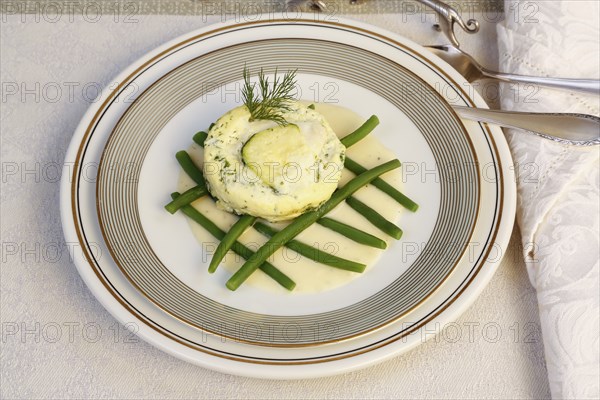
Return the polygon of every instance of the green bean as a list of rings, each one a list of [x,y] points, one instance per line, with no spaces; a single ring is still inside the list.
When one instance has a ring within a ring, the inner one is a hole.
[[[342,235],[358,243],[381,249],[385,249],[387,245],[385,241],[375,236],[354,227],[329,218],[322,218],[315,222]]]
[[[181,211],[187,216],[199,224],[217,239],[221,240],[225,237],[226,233],[217,226],[209,219],[193,207],[189,205],[181,207]],[[290,291],[294,289],[296,285],[294,281],[274,266],[266,261],[264,261],[259,267],[260,270],[264,272],[270,277],[283,287]],[[254,254],[254,252],[239,242],[235,241],[231,248],[235,253],[247,260]],[[181,195],[176,192],[170,195],[174,199]]]
[[[383,192],[391,197],[395,200],[401,205],[413,212],[417,211],[419,205],[399,191],[381,178],[378,177],[370,183],[379,189]],[[347,157],[345,159],[345,167],[353,173],[358,175],[368,170],[362,166],[355,161]]]
[[[206,132],[202,131],[200,131],[193,136],[193,141],[199,145],[199,146],[204,147],[204,143],[207,138],[208,134]]]
[[[320,263],[340,269],[360,273],[364,272],[366,265],[335,256],[299,241],[292,239],[285,244],[285,246],[303,256]],[[279,231],[263,223],[257,222],[254,226],[255,229],[266,236],[272,237],[279,232]]]
[[[244,232],[244,231],[256,221],[256,217],[248,215],[244,215],[238,219],[221,240],[211,260],[208,271],[213,274],[222,260],[230,249],[233,244]]]
[[[197,184],[202,186],[206,186],[202,172],[193,162],[187,151],[183,150],[176,153],[176,158],[182,168]]]
[[[353,132],[341,139],[342,144],[347,148],[351,147],[353,145],[365,137],[379,124],[379,120],[377,116],[373,115],[366,122]]]
[[[198,185],[189,189],[173,200],[164,207],[169,213],[173,214],[182,207],[189,204],[198,199],[208,194],[206,187]]]
[[[370,207],[353,197],[347,197],[346,202],[349,206],[362,215],[370,222],[379,229],[390,236],[396,239],[400,239],[402,235],[402,230],[382,216]]]
[[[376,167],[350,180],[346,185],[334,192],[330,199],[320,206],[318,209],[305,213],[298,217],[285,228],[276,234],[245,262],[239,270],[227,281],[226,286],[231,290],[236,290],[258,267],[261,264],[280,247],[306,229],[319,219],[329,212],[348,197],[380,175],[391,170],[399,167],[401,163],[397,160],[392,160]]]

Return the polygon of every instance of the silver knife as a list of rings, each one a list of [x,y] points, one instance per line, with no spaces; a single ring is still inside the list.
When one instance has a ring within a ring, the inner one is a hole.
[[[563,113],[537,113],[493,110],[460,106],[452,106],[460,117],[471,120],[488,123],[529,132],[560,143],[581,146],[590,146],[600,144],[600,118],[585,114]]]

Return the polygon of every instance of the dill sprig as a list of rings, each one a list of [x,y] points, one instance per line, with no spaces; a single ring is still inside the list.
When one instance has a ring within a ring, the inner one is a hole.
[[[275,69],[272,85],[265,75],[262,67],[258,75],[258,87],[260,94],[255,91],[256,87],[256,83],[250,83],[250,72],[248,68],[244,67],[243,75],[244,79],[244,85],[242,89],[242,95],[246,106],[249,110],[251,115],[250,121],[255,120],[270,120],[275,122],[280,125],[286,125],[287,123],[283,116],[283,112],[291,110],[289,102],[294,99],[293,93],[296,83],[295,78],[297,70],[289,71],[281,78],[277,76],[277,69]]]

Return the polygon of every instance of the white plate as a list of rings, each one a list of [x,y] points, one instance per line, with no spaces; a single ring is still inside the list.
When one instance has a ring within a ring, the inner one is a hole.
[[[295,378],[328,375],[363,367],[409,349],[453,319],[471,303],[493,274],[507,245],[514,219],[515,193],[510,154],[500,130],[470,122],[460,123],[447,103],[482,107],[486,104],[454,70],[419,46],[388,32],[351,21],[317,22],[306,20],[258,20],[246,23],[219,25],[185,35],[148,54],[118,77],[119,86],[94,105],[83,119],[68,151],[67,162],[77,162],[73,176],[63,179],[61,196],[63,224],[67,241],[79,242],[84,252],[75,260],[81,276],[104,306],[123,323],[134,322],[138,335],[157,346],[188,361],[228,373],[271,378]],[[317,82],[317,88],[333,82],[338,103],[367,116],[376,112],[383,122],[375,134],[403,160],[406,180],[402,189],[422,205],[418,213],[402,215],[403,239],[388,250],[375,271],[335,291],[311,296],[310,302],[300,296],[272,295],[250,288],[231,293],[197,281],[190,274],[199,248],[181,218],[172,218],[160,209],[178,174],[172,153],[188,146],[191,135],[237,103],[233,95],[215,101],[212,88],[223,88],[237,80],[235,64],[243,53],[254,66],[266,58],[284,69],[300,64],[299,79],[305,88]],[[112,232],[121,216],[109,218],[114,209],[97,200],[96,184],[111,191],[132,207],[122,215],[132,217],[131,242],[142,237],[157,261],[157,269],[151,269],[141,253],[127,253],[127,239],[116,240],[123,231]],[[173,281],[151,293],[144,285],[144,273],[163,273],[158,282]],[[105,148],[112,178],[97,181],[95,173]],[[228,321],[223,329],[214,329],[216,310]],[[186,299],[184,306],[168,305],[170,297]],[[419,265],[427,266],[428,275],[417,275]],[[471,211],[460,208],[464,200],[473,207]],[[129,149],[146,148],[138,156]],[[212,70],[217,81],[207,81]],[[126,140],[137,140],[135,146],[126,144]],[[173,252],[174,243],[184,251]],[[162,170],[156,166],[169,159]],[[212,335],[199,327],[225,336]],[[153,134],[133,135],[148,130]],[[106,246],[105,235],[113,253]]]

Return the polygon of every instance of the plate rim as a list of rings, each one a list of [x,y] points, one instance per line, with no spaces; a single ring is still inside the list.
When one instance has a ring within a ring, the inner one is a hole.
[[[196,324],[168,310],[145,291],[123,266],[116,256],[114,248],[106,231],[106,222],[103,217],[100,203],[104,203],[99,196],[103,166],[109,169],[105,164],[105,157],[112,141],[114,141],[116,131],[127,116],[132,106],[137,102],[147,93],[175,71],[195,61],[200,57],[214,52],[215,50],[189,60],[168,71],[144,89],[122,114],[109,134],[101,154],[98,169],[98,177],[96,181],[96,212],[103,239],[116,265],[129,282],[133,286],[148,300],[154,304],[164,312],[193,328],[231,340],[236,340],[252,345],[268,347],[293,348],[317,346],[351,340],[382,329],[398,321],[412,312],[434,295],[439,288],[448,280],[461,262],[462,258],[468,250],[468,245],[471,241],[475,232],[481,204],[481,189],[477,191],[475,200],[477,211],[472,226],[469,231],[467,241],[453,265],[436,285],[422,298],[412,305],[408,309],[381,323],[358,332],[338,338],[328,340],[311,342],[292,343],[261,341],[254,341],[226,335]],[[466,139],[468,147],[474,158],[475,163],[479,162],[476,149],[468,130],[456,112],[449,106],[448,111],[455,119]],[[270,38],[244,42],[243,44],[263,42],[269,42],[273,40],[284,40],[288,38]],[[410,70],[411,75],[426,87],[432,87],[422,78]],[[441,104],[448,105],[447,101],[438,91],[432,91],[434,96],[439,99]],[[479,188],[481,185],[481,172],[477,167],[475,171]],[[310,40],[337,43],[324,39],[303,39]],[[219,50],[240,45],[236,44],[220,48]],[[482,257],[481,262],[488,257]],[[180,283],[187,286],[184,281]]]
[[[194,39],[197,35],[226,30],[240,23],[231,22],[222,24],[217,29],[212,25],[182,35],[147,53],[128,67],[116,78],[116,82],[125,83],[123,77],[134,74],[161,55],[169,51],[173,44],[181,44]],[[89,132],[84,129],[90,120],[94,122],[98,110],[102,109],[109,95],[120,90],[121,84],[109,92],[105,93],[101,99],[90,107],[83,117],[72,139],[67,152],[66,161],[74,154],[74,150],[85,138]],[[403,45],[405,43],[419,49],[422,47],[395,33],[360,22],[340,18],[334,24],[341,25],[354,30],[361,30],[373,35],[381,37],[386,40],[390,40],[397,44]],[[75,181],[78,169],[74,168],[72,177],[63,176],[61,184],[61,215],[63,222],[63,228],[66,238],[73,237],[74,220],[70,219],[71,215],[70,202],[65,201],[67,193],[74,190],[74,184],[70,185]],[[504,170],[500,165],[499,170],[502,177],[503,193],[500,197],[502,204],[499,209],[504,212],[507,206],[510,215],[514,216],[515,203],[516,199],[514,185],[506,185],[510,181],[509,170]],[[85,263],[76,263],[79,272],[92,292],[111,314],[116,317],[117,311],[113,309],[103,297],[102,288],[96,288],[96,283],[85,278],[89,275],[82,273],[85,268],[90,266],[89,254],[85,254],[87,259]],[[473,289],[471,285],[487,261],[490,250],[485,255],[486,261],[482,262],[481,266],[457,296],[448,303],[443,309],[431,316],[430,321],[435,320],[446,309],[452,306],[456,306],[456,300],[462,299],[464,304],[463,292],[469,288]],[[500,136],[494,134],[486,125],[485,128],[493,143],[499,162],[511,159],[505,139],[498,144],[505,149],[499,150],[497,140]],[[495,242],[499,235],[504,231],[505,242],[508,243],[514,218],[509,221],[500,215],[497,229],[491,242]],[[432,63],[444,68],[440,68],[440,72],[452,81],[456,83],[447,73],[448,66],[432,55],[425,53],[426,55],[420,53],[424,58]],[[315,21],[308,19],[284,19],[279,21],[284,21],[290,23],[297,21],[310,23],[316,25],[333,23],[322,21]],[[112,298],[120,303],[125,309],[127,314],[138,319],[136,313],[111,293]],[[172,354],[177,352],[151,338],[147,338],[151,343]],[[253,21],[241,24],[244,25],[269,24],[279,20],[270,19],[266,21]],[[482,290],[493,274],[489,273],[486,280],[476,288],[478,292]],[[475,300],[476,294],[469,297],[462,307],[464,309]],[[462,91],[465,97],[474,105],[474,99],[465,93],[463,88],[457,84],[457,88]],[[96,276],[107,290],[111,292],[102,278],[95,272]],[[505,203],[505,197],[512,197],[511,205]],[[79,232],[75,231],[79,243],[81,244],[81,238]],[[414,328],[414,330],[421,329],[427,322]],[[80,149],[78,149],[76,161],[79,159]],[[155,328],[141,321],[145,325],[155,330]],[[180,357],[190,359],[179,352]],[[223,368],[225,372],[231,373],[231,370]],[[394,351],[390,356],[395,355],[399,351]],[[141,331],[137,334],[145,338]],[[397,42],[399,37],[404,43]],[[163,333],[156,331],[163,338]],[[316,376],[323,376],[322,372]],[[389,343],[381,345],[386,347]],[[246,360],[239,360],[235,362],[242,361],[246,362]],[[199,360],[191,360],[197,363]],[[249,376],[256,376],[254,373]],[[193,350],[199,351],[195,347]]]

